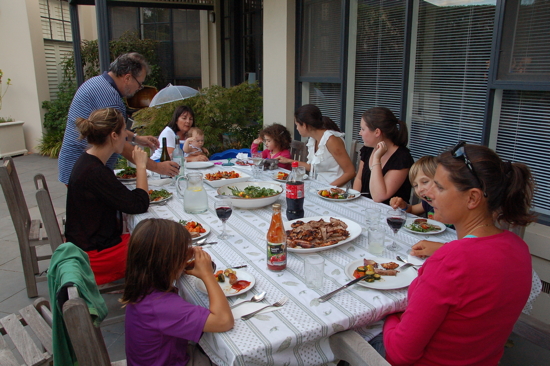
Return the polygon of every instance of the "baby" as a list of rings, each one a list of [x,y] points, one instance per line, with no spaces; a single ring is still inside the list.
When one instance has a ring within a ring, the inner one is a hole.
[[[204,155],[206,156],[210,154],[207,149],[203,147],[204,143],[204,133],[201,129],[196,127],[193,127],[188,130],[187,137],[184,144],[183,150],[185,154],[185,157],[192,156]]]

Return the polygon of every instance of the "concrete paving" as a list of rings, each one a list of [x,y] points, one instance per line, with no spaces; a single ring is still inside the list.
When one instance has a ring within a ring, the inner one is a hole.
[[[7,207],[4,195],[0,193],[0,318],[12,313],[18,313],[19,309],[31,304],[34,300],[27,297],[17,237]],[[36,219],[40,218],[35,197],[35,189],[33,179],[35,174],[42,173],[46,178],[56,213],[60,217],[64,216],[67,189],[64,184],[60,183],[57,179],[58,170],[57,165],[57,159],[52,159],[34,154],[14,157],[15,166],[21,182],[31,217]],[[513,347],[505,349],[504,356],[498,365],[505,366],[511,366],[515,365],[528,366],[550,365],[550,351],[539,348],[522,339],[512,335]],[[102,327],[102,332],[112,361],[125,359],[124,322]],[[109,309],[109,317],[121,315],[124,311],[118,302],[120,295],[110,294],[103,295]],[[48,291],[46,282],[42,282],[38,284],[38,295],[49,299]],[[44,271],[47,267],[47,262],[40,268]],[[40,249],[51,253],[48,247]]]

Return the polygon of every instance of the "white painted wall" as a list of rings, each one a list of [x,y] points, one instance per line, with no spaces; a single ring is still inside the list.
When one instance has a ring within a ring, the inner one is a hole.
[[[263,5],[263,95],[263,111],[264,125],[269,125],[275,122],[285,125],[290,131],[294,131],[295,75],[295,0],[264,0]]]
[[[26,148],[32,152],[37,152],[36,147],[42,136],[42,124],[44,111],[41,107],[42,102],[49,99],[49,94],[40,17],[39,1],[33,0],[0,0],[0,67],[4,73],[3,82],[4,88],[8,78],[12,79],[12,85],[3,100],[3,105],[0,115],[24,121]]]

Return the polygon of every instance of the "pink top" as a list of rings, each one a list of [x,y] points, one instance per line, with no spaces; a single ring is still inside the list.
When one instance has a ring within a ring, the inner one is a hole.
[[[504,345],[529,296],[532,276],[531,257],[526,243],[512,232],[505,231],[500,234],[487,237],[461,239],[448,243],[435,252],[418,271],[418,278],[413,281],[408,290],[408,305],[401,317],[395,314],[388,316],[385,322],[383,332],[387,360],[394,366],[403,365],[497,365],[504,351]]]
[[[266,149],[265,148],[262,152],[262,158],[265,159],[274,159],[280,156],[291,159],[290,151],[287,149],[279,152],[275,154],[271,155],[270,151]],[[281,168],[290,170],[292,169],[291,164],[286,164],[280,163],[277,165]],[[251,148],[251,153],[257,153],[258,151],[258,146],[260,145],[252,143]]]

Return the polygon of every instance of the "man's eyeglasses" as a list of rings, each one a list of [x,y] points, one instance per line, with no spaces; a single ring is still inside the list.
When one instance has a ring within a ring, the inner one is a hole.
[[[462,159],[467,167],[475,178],[483,192],[484,197],[487,197],[487,193],[485,192],[483,183],[475,171],[472,162],[468,158],[465,149],[466,141],[459,141],[453,148],[451,151],[452,157],[456,159]]]
[[[143,89],[144,88],[143,84],[138,81],[136,77],[132,74],[131,74],[134,79],[138,84],[138,87],[139,85],[138,91]]]

